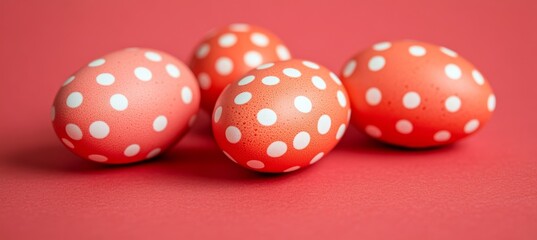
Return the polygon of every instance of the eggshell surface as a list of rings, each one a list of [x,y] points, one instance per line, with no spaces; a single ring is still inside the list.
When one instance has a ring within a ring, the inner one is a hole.
[[[450,49],[427,43],[407,40],[403,41],[378,43],[351,58],[344,66],[341,73],[343,83],[349,93],[353,113],[352,122],[355,126],[368,135],[381,141],[395,145],[415,148],[430,147],[448,144],[472,134],[482,128],[489,119],[496,106],[496,98],[489,84],[474,65]]]
[[[347,93],[337,76],[326,68],[310,61],[296,60],[289,60],[280,62],[264,64],[249,72],[241,79],[230,84],[221,94],[216,104],[212,117],[213,131],[216,141],[226,155],[234,162],[244,167],[255,171],[276,173],[293,171],[309,166],[328,154],[343,136],[348,125],[349,118],[351,113]]]
[[[114,52],[92,61],[67,79],[57,94],[52,107],[51,116],[54,129],[63,144],[73,152],[83,158],[98,162],[113,163],[131,163],[157,156],[175,144],[186,131],[195,117],[199,107],[200,95],[196,79],[188,68],[180,61],[167,53],[151,49],[132,48]]]

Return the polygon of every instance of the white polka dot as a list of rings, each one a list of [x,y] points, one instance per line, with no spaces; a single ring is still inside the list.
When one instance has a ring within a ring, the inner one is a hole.
[[[373,44],[373,49],[377,51],[383,51],[389,49],[391,47],[391,43],[389,42],[381,42],[379,43],[378,43],[374,45]]]
[[[261,33],[256,32],[251,34],[250,39],[253,44],[260,47],[264,47],[268,46],[269,42],[269,40],[267,36]]]
[[[293,147],[298,150],[300,150],[304,149],[309,145],[310,141],[310,134],[304,131],[302,131],[297,134],[297,135],[296,134],[293,140]]]
[[[267,76],[262,79],[262,83],[265,85],[269,85],[270,86],[278,84],[280,81],[280,79],[278,77],[274,76]]]
[[[92,123],[91,123],[89,127],[89,131],[91,136],[97,139],[102,139],[106,138],[109,134],[110,132],[110,128],[106,122],[102,121],[96,121]]]
[[[96,78],[97,83],[104,86],[108,86],[112,85],[115,81],[115,77],[112,74],[108,73],[100,73]]]
[[[137,144],[130,144],[124,151],[124,155],[128,157],[130,157],[134,156],[138,154],[140,150],[140,146]]]
[[[462,74],[461,70],[457,65],[453,64],[449,64],[445,66],[444,71],[448,78],[455,80],[461,78]]]
[[[494,111],[496,106],[496,100],[495,95],[491,94],[488,98],[487,103],[487,107],[490,112]]]
[[[287,146],[284,142],[280,141],[275,141],[268,146],[267,151],[267,155],[274,158],[279,157],[285,154],[287,150]]]
[[[451,96],[447,98],[444,104],[445,104],[445,108],[450,112],[456,112],[460,109],[461,105],[461,99],[456,96]]]
[[[311,80],[313,84],[317,89],[322,90],[326,89],[326,83],[321,77],[317,76],[313,76],[311,79]]]
[[[206,43],[204,43],[197,49],[196,53],[196,57],[199,59],[205,58],[209,53],[210,51],[210,45]]]
[[[260,124],[266,126],[270,126],[276,123],[277,119],[277,115],[272,109],[264,108],[257,113],[257,119]]]
[[[337,140],[341,139],[344,134],[346,129],[346,125],[345,124],[341,124],[338,129],[337,133],[336,134],[336,138]]]
[[[56,114],[55,107],[55,106],[52,106],[50,114],[51,120],[52,121],[56,120],[55,119]]]
[[[323,135],[327,133],[330,130],[331,126],[331,119],[329,115],[323,114],[318,120],[317,125],[317,129],[319,133],[319,134]]]
[[[105,162],[109,159],[107,157],[102,155],[96,154],[92,154],[88,156],[88,159],[98,162]]]
[[[225,155],[232,161],[236,163],[237,163],[237,162],[230,154],[225,151],[223,151],[224,155]]]
[[[77,125],[70,123],[68,124],[67,124],[65,129],[66,131],[66,133],[71,139],[76,140],[81,140],[83,136],[83,134],[81,130]]]
[[[473,70],[472,73],[473,78],[475,82],[479,85],[483,85],[485,81],[484,78],[481,73],[477,70]]]
[[[284,172],[286,173],[295,171],[301,168],[299,167],[301,166],[294,166],[292,167],[291,167],[283,171]]]
[[[152,72],[148,69],[144,67],[137,67],[134,71],[135,76],[140,80],[143,81],[148,81],[152,79]]]
[[[435,133],[434,137],[433,137],[435,141],[439,142],[443,142],[448,141],[451,137],[451,133],[445,130],[441,130],[443,131],[437,131],[439,132]]]
[[[102,59],[97,59],[93,61],[88,64],[89,67],[95,67],[103,65],[106,61],[107,60],[100,58]]]
[[[162,59],[161,55],[158,54],[158,53],[150,51],[146,52],[145,52],[144,56],[149,60],[155,62],[160,62]]]
[[[425,48],[421,46],[414,45],[414,46],[409,47],[409,49],[408,50],[411,55],[418,57],[424,56],[427,52]]]
[[[277,56],[278,54],[279,59],[283,61],[285,60],[289,60],[291,57],[291,56],[288,50],[285,46],[281,45],[278,45],[276,48]]]
[[[255,78],[255,76],[253,75],[249,75],[241,79],[238,83],[239,86],[243,86],[248,84],[252,82]]]
[[[167,64],[165,67],[167,72],[171,77],[175,78],[179,78],[180,76],[180,71],[178,67],[173,64]]]
[[[421,103],[421,99],[420,95],[416,92],[408,92],[404,95],[403,100],[403,106],[408,109],[413,109],[417,108],[420,104]]]
[[[346,78],[350,76],[354,73],[355,69],[356,69],[357,63],[355,60],[350,60],[345,66],[343,72],[343,76]]]
[[[338,90],[336,95],[337,97],[338,102],[341,107],[346,107],[347,101],[346,97],[344,93],[342,91]]]
[[[249,26],[248,24],[240,23],[234,23],[236,24],[232,24],[228,27],[233,31],[240,32],[245,32],[249,30]]]
[[[324,155],[324,152],[321,152],[319,153],[312,158],[309,163],[310,165],[315,163],[321,159]]]
[[[303,113],[309,113],[312,109],[312,102],[307,97],[303,96],[297,96],[294,100],[294,105],[297,110]]]
[[[464,128],[464,132],[467,134],[469,134],[475,131],[476,131],[480,124],[478,120],[476,119],[472,119],[465,124]]]
[[[320,66],[317,64],[310,61],[302,61],[302,64],[307,67],[313,69],[320,69]]]
[[[243,92],[239,94],[234,98],[234,103],[238,105],[242,105],[247,103],[251,100],[252,96],[253,95],[249,92]]]
[[[247,162],[247,164],[250,168],[257,169],[261,169],[265,167],[265,164],[262,162],[258,160],[251,160]]]
[[[261,54],[259,52],[255,51],[249,51],[247,52],[246,52],[243,59],[246,65],[253,68],[258,66],[263,63],[263,58]]]
[[[380,70],[385,66],[386,62],[384,58],[385,57],[379,56],[374,56],[369,60],[368,65],[369,70],[373,71],[375,72]]]
[[[397,131],[398,132],[402,134],[408,134],[412,132],[413,130],[413,124],[409,121],[405,119],[404,119],[397,121],[397,122],[395,126]]]
[[[220,105],[219,107],[216,108],[214,114],[214,122],[217,123],[218,123],[221,117],[223,109]]]
[[[366,92],[366,96],[365,94],[366,101],[369,105],[374,106],[378,105],[381,101],[382,99],[382,95],[381,91],[377,88],[375,87],[371,87],[373,88],[369,88]]]
[[[234,144],[240,141],[242,135],[240,131],[237,127],[233,126],[230,126],[226,128],[225,134],[227,141]]]
[[[233,65],[234,65],[231,59],[226,57],[220,57],[216,62],[216,66],[215,66],[217,73],[223,76],[229,75],[233,70]]]
[[[192,101],[193,96],[192,93],[191,89],[187,86],[184,86],[181,91],[181,95],[182,101],[186,104],[190,104]]]
[[[235,34],[231,33],[227,33],[220,36],[220,38],[218,40],[219,45],[224,48],[228,48],[233,46],[237,42],[237,38]]]
[[[270,68],[270,67],[274,66],[274,63],[267,63],[263,64],[257,67],[256,69],[258,70],[262,70]]]
[[[162,115],[161,115],[157,117],[156,117],[153,122],[153,127],[154,131],[159,132],[161,132],[167,127],[168,121],[166,117]]]
[[[303,74],[300,71],[294,68],[285,68],[283,71],[284,74],[289,77],[296,78],[300,77]]]
[[[203,73],[198,74],[198,78],[199,84],[201,89],[206,90],[208,90],[211,86],[211,81],[210,77],[207,73],[201,72]]]
[[[382,136],[382,134],[381,130],[377,127],[372,125],[369,125],[365,127],[365,132],[370,136],[376,138],[378,138]]]
[[[149,159],[155,157],[160,154],[161,150],[160,148],[156,148],[154,149],[147,154],[146,159]]]
[[[445,54],[451,57],[457,57],[458,55],[458,54],[450,49],[444,47],[440,47],[440,51]]]
[[[125,95],[119,94],[116,94],[112,95],[109,101],[112,108],[118,111],[124,111],[128,106],[128,100]]]
[[[69,94],[66,100],[66,105],[70,108],[76,108],[80,106],[82,104],[83,100],[83,95],[79,92],[73,92]]]
[[[69,84],[74,80],[75,80],[75,76],[70,76],[63,84],[63,86],[65,86]]]
[[[339,78],[335,73],[331,72],[329,73],[331,74],[329,74],[333,81],[337,83],[336,84],[340,85],[342,84]]]
[[[65,138],[62,138],[61,141],[68,147],[72,149],[74,148],[74,144],[72,142]]]

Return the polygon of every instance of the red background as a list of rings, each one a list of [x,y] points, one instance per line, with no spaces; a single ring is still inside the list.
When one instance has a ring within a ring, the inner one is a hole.
[[[432,238],[437,239],[537,239],[537,180],[536,111],[537,1],[531,1],[348,1],[174,1],[33,1],[1,0],[0,5],[0,124],[1,128],[0,195],[0,239],[71,239],[154,238],[298,238],[325,239],[333,237],[352,239]],[[479,133],[452,146],[431,150],[412,151],[390,148],[367,139],[352,127],[335,150],[316,165],[293,174],[274,176],[261,175],[239,168],[224,157],[200,124],[168,155],[158,160],[118,167],[103,166],[79,159],[62,146],[53,133],[50,121],[50,107],[57,90],[69,75],[87,62],[108,52],[130,46],[149,47],[168,51],[186,62],[195,45],[209,29],[234,22],[247,22],[271,29],[286,42],[294,56],[318,62],[338,72],[346,59],[359,50],[381,40],[414,39],[444,45],[455,50],[475,64],[493,86],[498,102],[494,117]]]

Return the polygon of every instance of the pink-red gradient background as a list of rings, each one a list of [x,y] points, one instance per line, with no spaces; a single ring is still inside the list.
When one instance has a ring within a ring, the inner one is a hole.
[[[307,239],[537,239],[537,116],[535,108],[537,103],[537,1],[506,1],[424,1],[413,0],[403,1],[201,1],[109,1],[35,1],[1,0],[0,5],[0,239],[204,239]],[[481,132],[454,145],[434,150],[409,151],[387,147],[370,140],[352,128],[332,153],[312,167],[292,174],[276,176],[259,175],[236,166],[222,154],[207,133],[203,121],[168,155],[158,160],[125,166],[108,167],[79,159],[63,147],[53,132],[50,121],[50,107],[57,90],[69,75],[88,62],[111,51],[130,46],[150,47],[169,52],[186,62],[196,44],[209,29],[233,22],[247,22],[268,28],[284,40],[295,57],[316,61],[337,72],[351,55],[373,43],[384,40],[413,39],[444,45],[455,50],[477,66],[495,89],[498,102],[494,116]]]

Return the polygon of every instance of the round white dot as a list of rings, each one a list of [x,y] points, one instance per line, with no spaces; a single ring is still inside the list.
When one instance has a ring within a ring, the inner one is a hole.
[[[63,84],[63,86],[65,86],[69,84],[73,81],[75,80],[75,76],[70,76]]]
[[[253,95],[249,92],[243,92],[239,94],[234,98],[234,103],[238,105],[242,105],[247,103],[251,100],[252,96]]]
[[[52,106],[50,114],[51,120],[52,121],[56,120],[55,119],[56,114],[55,107],[55,106]]]
[[[434,140],[438,142],[443,142],[448,141],[451,137],[451,133],[445,130],[441,130],[434,134]]]
[[[356,69],[357,63],[355,60],[350,60],[345,66],[343,72],[343,76],[346,78],[350,76],[354,73],[355,69]]]
[[[309,163],[310,165],[315,163],[321,159],[324,155],[324,152],[321,152],[319,153],[312,158]]]
[[[251,160],[246,163],[250,168],[257,169],[261,169],[265,167],[265,164],[262,162],[258,160]]]
[[[369,60],[368,65],[369,70],[373,71],[375,72],[380,70],[385,66],[386,62],[384,57],[380,56],[374,56]]]
[[[270,126],[276,123],[277,119],[277,115],[272,109],[264,108],[258,112],[256,116],[258,121],[261,125],[268,126]]]
[[[251,34],[250,39],[253,44],[260,47],[264,47],[268,46],[269,42],[269,40],[267,36],[261,33],[256,32]]]
[[[278,77],[274,76],[267,76],[262,79],[262,83],[265,85],[271,86],[273,85],[277,85],[280,81],[280,79]]]
[[[273,64],[275,63],[266,63],[264,64],[263,64],[257,67],[256,69],[259,70],[267,69],[275,65]]]
[[[419,57],[424,56],[427,52],[425,48],[421,46],[414,45],[414,46],[409,47],[408,52],[413,56]]]
[[[300,71],[294,68],[285,68],[283,71],[284,74],[289,77],[296,78],[300,77],[303,74]]]
[[[125,95],[119,94],[115,94],[113,95],[112,95],[109,101],[112,108],[118,111],[123,111],[127,109],[128,105],[128,100]]]
[[[366,92],[365,98],[367,103],[371,106],[375,106],[379,104],[380,103],[382,99],[382,95],[381,91],[378,88],[374,87],[370,87]]]
[[[74,144],[72,142],[65,138],[62,138],[61,141],[68,147],[72,149],[74,148]]]
[[[391,47],[391,43],[389,42],[381,42],[379,43],[378,43],[374,45],[373,44],[373,49],[377,51],[383,51],[389,49]]]
[[[96,154],[92,154],[88,156],[88,159],[98,162],[105,162],[109,159],[107,157],[102,155]]]
[[[331,127],[331,119],[329,115],[323,114],[318,120],[317,125],[317,129],[319,133],[320,134],[322,135],[327,134]]]
[[[83,134],[80,128],[80,127],[75,124],[70,123],[65,126],[66,133],[71,139],[76,140],[81,140],[83,136]]]
[[[218,39],[218,43],[221,47],[226,48],[232,47],[237,42],[237,38],[235,34],[231,33],[225,33],[227,34],[224,34]]]
[[[231,59],[226,57],[220,57],[216,62],[215,68],[216,68],[217,73],[223,76],[229,75],[233,70],[233,65],[234,65]]]
[[[495,95],[491,94],[488,98],[487,103],[487,107],[490,112],[494,111],[496,106],[496,100]]]
[[[464,128],[464,132],[467,134],[474,133],[472,132],[476,131],[480,124],[478,120],[476,119],[472,119],[465,124]]]
[[[329,73],[331,74],[329,74],[331,78],[335,83],[336,81],[336,84],[340,85],[342,84],[339,78],[335,73],[331,72]]]
[[[310,61],[302,61],[302,64],[307,67],[313,69],[320,69],[320,66],[317,64]]]
[[[342,91],[338,90],[336,95],[337,97],[338,102],[341,107],[346,107],[347,101],[346,97],[344,93]]]
[[[216,108],[214,114],[214,122],[217,123],[218,123],[221,117],[223,109],[220,105],[219,107]]]
[[[472,73],[473,78],[475,82],[479,85],[483,85],[485,81],[484,78],[481,73],[477,70],[473,70]]]
[[[101,85],[106,86],[112,85],[115,81],[115,76],[109,73],[100,73],[96,78],[97,83]]]
[[[227,141],[234,144],[240,141],[242,135],[240,131],[237,127],[233,126],[230,126],[226,128],[225,134]]]
[[[398,132],[402,134],[408,134],[412,132],[413,130],[413,124],[409,121],[405,119],[404,119],[397,121],[397,122],[395,126],[397,131]]]
[[[279,157],[285,154],[287,150],[287,146],[284,142],[280,141],[275,141],[268,146],[267,151],[267,155],[274,158]]]
[[[449,64],[445,66],[444,71],[447,77],[453,80],[456,80],[461,78],[462,74],[461,70],[457,65],[453,64]]]
[[[69,94],[66,100],[66,105],[70,108],[76,108],[80,106],[82,104],[83,100],[83,95],[79,92],[73,92]]]
[[[240,23],[234,23],[236,24],[232,24],[228,27],[233,31],[240,32],[245,32],[249,30],[249,26],[248,24]]]
[[[188,86],[184,86],[181,90],[181,97],[182,101],[186,104],[190,104],[192,102],[193,94],[192,96],[192,91]]]
[[[211,81],[210,77],[207,73],[201,72],[203,73],[198,74],[198,78],[199,84],[201,89],[206,90],[208,90],[211,86]]]
[[[150,51],[146,51],[148,52],[145,52],[144,56],[149,60],[155,62],[160,62],[162,59],[161,55],[158,54],[158,53]]]
[[[263,63],[263,58],[261,54],[259,52],[255,51],[249,51],[247,52],[246,52],[243,59],[246,65],[253,68],[258,66]]]
[[[346,129],[346,125],[345,124],[341,124],[338,129],[337,133],[336,134],[336,138],[337,140],[341,139],[344,134]]]
[[[325,90],[327,86],[326,87],[326,83],[321,77],[317,76],[313,76],[311,79],[312,82],[315,87],[320,90]]]
[[[283,171],[284,172],[286,173],[295,171],[301,168],[299,167],[301,166],[294,166],[292,167],[291,167]]]
[[[377,127],[372,125],[369,125],[365,127],[365,132],[370,136],[376,138],[378,138],[382,136],[382,134],[381,130]]]
[[[457,53],[450,49],[444,47],[440,47],[440,51],[445,54],[451,57],[457,57],[458,55]]]
[[[297,96],[294,100],[294,105],[297,110],[303,113],[309,113],[312,109],[312,103],[309,98],[308,98],[304,96]]]
[[[237,163],[237,162],[230,154],[225,151],[222,151],[224,154],[225,155],[231,160],[236,163]]]
[[[277,56],[278,54],[279,59],[283,61],[285,60],[289,60],[291,57],[291,56],[288,50],[285,46],[281,45],[278,45],[276,48]]]
[[[88,64],[89,67],[97,67],[103,65],[106,61],[107,60],[100,58],[102,59],[97,59],[93,61]]]
[[[158,132],[162,132],[166,127],[168,123],[168,121],[166,117],[162,115],[156,117],[153,122],[153,127],[154,131]]]
[[[255,76],[253,75],[249,75],[241,79],[238,83],[239,86],[243,86],[248,84],[252,82],[255,78]]]
[[[204,43],[197,49],[196,53],[196,57],[199,59],[205,58],[209,53],[210,51],[210,45],[206,43]]]
[[[152,76],[152,72],[148,69],[144,67],[137,67],[136,69],[135,67],[134,73],[137,78],[142,81],[147,81],[151,80]]]
[[[416,92],[407,92],[403,97],[403,106],[408,109],[413,109],[417,108],[420,104],[421,103],[421,99],[420,95]]]
[[[97,139],[102,139],[106,138],[109,134],[110,132],[110,128],[106,122],[102,121],[96,121],[92,123],[91,123],[89,127],[89,131],[91,136]]]
[[[180,76],[180,71],[178,67],[173,64],[167,64],[165,67],[167,72],[171,77],[175,78],[179,78]]]
[[[460,109],[461,105],[461,101],[459,97],[455,96],[451,96],[447,98],[444,104],[445,104],[445,108],[450,112],[456,112]]]
[[[304,131],[302,131],[297,134],[297,135],[296,134],[293,140],[293,147],[298,150],[300,150],[304,149],[309,145],[310,141],[310,134]]]
[[[124,151],[124,155],[128,157],[130,157],[134,156],[138,154],[140,150],[140,146],[137,144],[130,144]]]
[[[160,148],[156,148],[154,149],[147,154],[146,158],[149,159],[155,157],[160,154],[161,150]]]

